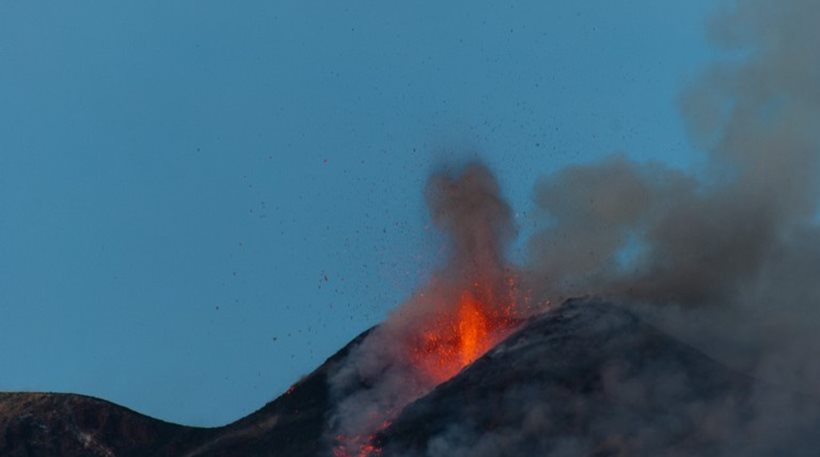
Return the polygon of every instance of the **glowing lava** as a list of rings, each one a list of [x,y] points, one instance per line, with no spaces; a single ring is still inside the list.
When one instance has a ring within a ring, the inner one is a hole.
[[[410,359],[435,385],[446,381],[484,354],[510,332],[517,322],[513,315],[514,301],[510,298],[503,300],[490,290],[481,288],[476,284],[473,288],[465,290],[458,296],[458,300],[453,312],[435,314],[420,331],[418,338],[410,347]]]
[[[333,450],[333,457],[374,457],[381,454],[381,448],[373,443],[376,437],[375,433],[366,437],[358,436],[349,437],[344,435],[338,435],[336,438],[336,445]],[[384,430],[390,425],[390,421],[385,421],[378,431]],[[352,455],[348,449],[352,446],[357,448]]]
[[[510,278],[493,287],[484,287],[478,282],[461,289],[461,293],[448,293],[449,300],[434,293],[425,296],[434,302],[436,311],[422,317],[416,323],[408,339],[403,341],[407,356],[405,362],[427,391],[456,375],[460,371],[480,357],[510,333],[521,320],[515,317],[517,288],[515,279]],[[383,420],[378,428],[361,434],[335,436],[334,457],[377,457],[381,452],[376,439],[379,432],[387,428],[401,404],[396,411],[383,411]],[[442,299],[447,304],[437,302]]]
[[[468,365],[477,358],[483,350],[484,343],[487,337],[488,327],[486,316],[482,313],[478,303],[469,293],[465,293],[460,299],[458,311],[458,321],[459,347],[462,365]]]

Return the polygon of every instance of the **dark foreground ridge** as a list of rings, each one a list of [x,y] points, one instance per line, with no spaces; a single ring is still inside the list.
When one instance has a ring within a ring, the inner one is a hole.
[[[377,439],[383,448],[382,457],[478,457],[531,455],[548,456],[624,456],[628,455],[705,456],[817,455],[820,444],[817,402],[766,386],[727,368],[694,349],[669,337],[625,310],[609,304],[576,300],[534,319],[452,379],[410,405]],[[229,456],[330,457],[326,427],[334,405],[327,388],[327,375],[368,332],[363,333],[286,393],[251,415],[220,428],[192,428],[160,421],[102,400],[71,394],[0,393],[0,457],[60,456],[65,457],[225,457]]]
[[[208,428],[187,427],[151,418],[107,401],[81,395],[45,393],[0,393],[0,457],[275,457],[304,457],[325,456],[327,444],[324,440],[326,417],[331,408],[326,378],[331,368],[367,335],[368,330],[357,337],[312,373],[291,387],[287,392],[246,417],[222,427]]]

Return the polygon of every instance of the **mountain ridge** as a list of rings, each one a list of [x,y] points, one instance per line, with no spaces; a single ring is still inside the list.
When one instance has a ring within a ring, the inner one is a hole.
[[[375,438],[382,457],[440,457],[523,455],[571,456],[670,455],[728,456],[726,449],[742,448],[747,455],[801,455],[795,446],[820,448],[820,440],[809,436],[820,425],[817,402],[767,387],[751,377],[729,369],[698,350],[667,335],[624,307],[592,299],[574,299],[548,312],[531,317],[520,328],[458,374],[410,404]],[[366,330],[280,396],[248,415],[222,427],[189,427],[155,419],[110,402],[85,395],[45,393],[0,393],[0,454],[4,457],[229,457],[326,457],[331,455],[330,423],[338,400],[331,395],[328,380],[340,362],[370,333]],[[803,414],[798,419],[784,416],[779,424],[764,421],[757,410],[761,392]],[[743,442],[743,437],[756,432],[759,440]]]

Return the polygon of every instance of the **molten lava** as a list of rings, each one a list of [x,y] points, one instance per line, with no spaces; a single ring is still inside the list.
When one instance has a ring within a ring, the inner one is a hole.
[[[421,319],[409,339],[405,341],[408,356],[405,360],[423,383],[429,389],[449,379],[480,357],[511,332],[520,321],[514,314],[517,309],[516,296],[517,292],[516,281],[510,277],[501,286],[487,287],[478,282],[454,295],[454,303],[436,303],[436,311]],[[376,457],[382,452],[376,441],[378,433],[387,428],[397,411],[383,411],[384,420],[378,428],[359,435],[339,435],[335,437],[334,457]],[[496,293],[500,289],[504,293]]]
[[[376,433],[385,429],[390,425],[390,421],[384,421],[377,431],[367,436],[350,436],[340,435],[336,436],[336,445],[333,449],[333,457],[374,457],[381,454],[381,448],[374,443],[376,437]],[[354,447],[353,452],[348,448]]]
[[[455,312],[437,312],[421,330],[417,341],[411,345],[410,359],[429,379],[433,384],[438,384],[447,380],[485,353],[509,333],[516,323],[513,313],[514,303],[512,296],[504,300],[490,290],[481,288],[478,284],[474,284],[473,288],[462,291],[455,307],[442,307]]]
[[[482,313],[479,305],[473,297],[468,293],[464,293],[459,302],[458,319],[459,349],[462,365],[468,365],[487,349],[484,348],[486,342],[488,330],[488,324],[486,316]]]

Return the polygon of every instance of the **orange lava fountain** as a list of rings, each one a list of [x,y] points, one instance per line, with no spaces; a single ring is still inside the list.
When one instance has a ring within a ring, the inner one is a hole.
[[[513,313],[515,305],[512,297],[502,303],[491,290],[481,289],[476,283],[473,289],[468,289],[461,292],[452,313],[436,313],[420,331],[416,341],[410,347],[410,361],[435,384],[446,381],[480,357],[506,336],[517,323]]]
[[[504,260],[507,246],[515,235],[513,214],[500,192],[499,185],[488,168],[480,163],[471,163],[456,175],[447,171],[430,176],[425,193],[432,221],[448,238],[451,250],[447,263],[422,290],[403,305],[362,343],[369,357],[362,367],[370,376],[366,387],[345,403],[344,412],[353,419],[343,420],[348,426],[339,428],[346,433],[335,435],[335,457],[366,457],[381,454],[377,437],[407,404],[451,378],[478,359],[513,331],[528,310],[528,297],[519,293],[517,271]],[[382,409],[369,418],[368,405],[375,405]],[[372,403],[362,404],[364,398]]]
[[[458,293],[455,305],[437,307],[437,311],[421,319],[411,337],[404,342],[408,355],[406,360],[430,388],[450,379],[465,367],[472,363],[512,332],[521,320],[515,316],[517,288],[515,278],[508,278],[501,287],[482,287],[480,283],[476,283]],[[377,457],[382,451],[374,442],[378,433],[387,428],[394,413],[385,411],[385,419],[377,429],[366,435],[354,436],[337,435],[333,451],[334,457]],[[493,293],[500,288],[505,289],[503,294]]]

